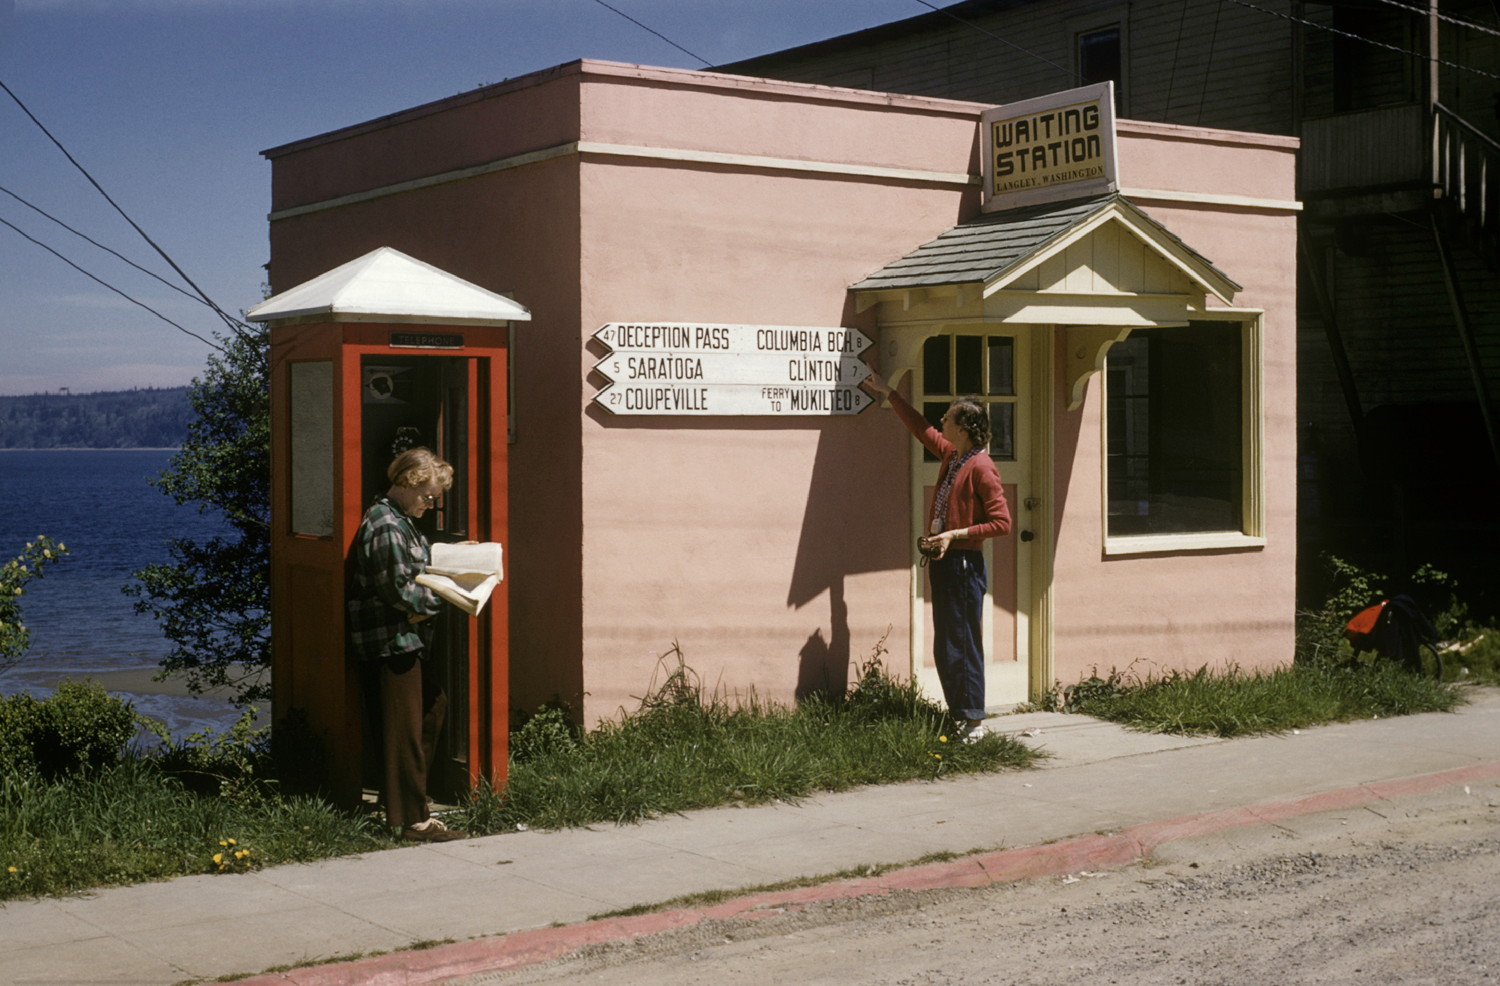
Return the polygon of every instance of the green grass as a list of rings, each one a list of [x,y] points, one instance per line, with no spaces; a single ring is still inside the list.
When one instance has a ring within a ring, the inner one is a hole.
[[[196,794],[150,760],[128,759],[101,769],[46,778],[37,773],[5,768],[0,776],[0,899],[72,892],[93,887],[157,880],[185,874],[240,871],[265,865],[314,860],[390,846],[391,838],[372,820],[345,813],[311,796],[284,797],[266,788],[243,788],[232,797]]]
[[[793,801],[819,791],[1027,766],[1041,756],[1015,740],[995,736],[967,746],[948,734],[947,715],[907,681],[894,680],[872,659],[848,696],[808,700],[792,708],[750,700],[738,703],[704,695],[679,655],[678,667],[631,712],[582,736],[560,708],[543,709],[513,734],[509,782],[503,794],[481,785],[448,822],[480,834],[532,828],[560,828],[605,822],[628,823],[668,813],[725,804]],[[0,765],[0,900],[203,873],[225,873],[393,847],[398,844],[376,815],[345,811],[313,796],[287,794],[266,775],[273,765],[264,736],[250,730],[248,718],[226,735],[192,737],[145,756],[128,755],[102,767],[45,770],[36,759]],[[93,704],[69,703],[68,724],[83,718]],[[15,715],[46,719],[35,706],[18,704]],[[17,744],[33,734],[16,727],[10,734]]]
[[[606,822],[627,823],[665,814],[721,805],[795,801],[818,791],[839,791],[862,785],[937,778],[945,775],[1027,767],[1039,754],[1009,737],[992,736],[970,746],[959,742],[941,708],[921,696],[913,682],[892,680],[872,661],[846,697],[808,699],[795,707],[706,696],[688,668],[680,664],[638,710],[581,737],[566,730],[560,710],[546,710],[521,727],[512,739],[514,754],[503,795],[481,784],[452,822],[478,834],[512,830],[518,827],[561,828]]]
[[[1155,678],[1137,679],[1117,670],[1064,689],[1054,700],[1054,707],[1128,725],[1143,731],[1230,737],[1284,731],[1332,722],[1452,710],[1464,701],[1460,690],[1455,685],[1413,675],[1384,660],[1361,662],[1331,661],[1306,662],[1270,672],[1246,672],[1234,667],[1220,672],[1170,673]]]

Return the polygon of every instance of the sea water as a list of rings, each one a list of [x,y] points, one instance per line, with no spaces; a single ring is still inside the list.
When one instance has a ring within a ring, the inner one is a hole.
[[[0,694],[26,692],[44,698],[62,677],[83,678],[114,671],[155,672],[172,646],[151,616],[136,614],[133,599],[122,591],[135,571],[151,563],[170,563],[168,538],[204,541],[216,535],[233,536],[232,530],[217,512],[200,513],[195,505],[180,506],[150,483],[171,463],[172,449],[0,451],[0,565],[20,555],[26,543],[44,534],[64,543],[69,553],[29,583],[21,600],[23,622],[31,633],[29,649],[12,668],[0,672]],[[142,686],[140,692],[113,692],[132,702],[138,712],[162,720],[177,738],[207,728],[222,730],[233,723],[241,713],[224,698],[159,694],[154,686]]]

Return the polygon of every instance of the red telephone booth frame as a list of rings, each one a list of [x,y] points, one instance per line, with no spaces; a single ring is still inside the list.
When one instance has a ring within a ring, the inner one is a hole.
[[[415,355],[430,345],[430,355],[464,359],[467,370],[467,463],[454,463],[467,486],[465,526],[473,539],[508,543],[508,471],[507,466],[509,326],[505,325],[443,325],[329,320],[293,319],[271,325],[271,601],[273,717],[279,728],[295,732],[294,719],[304,720],[312,741],[322,745],[328,759],[323,774],[331,795],[349,804],[359,800],[362,787],[362,723],[360,686],[346,656],[345,609],[346,559],[367,504],[362,502],[362,358],[371,355]],[[505,782],[508,742],[508,582],[503,578],[468,634],[468,763],[470,784],[483,777],[499,788]],[[320,362],[330,364],[329,406],[333,509],[331,531],[313,535],[293,531],[292,493],[293,366]]]

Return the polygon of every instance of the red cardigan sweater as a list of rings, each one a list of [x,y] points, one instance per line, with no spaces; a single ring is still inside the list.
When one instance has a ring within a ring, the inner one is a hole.
[[[952,540],[950,547],[959,550],[980,550],[984,539],[1009,534],[1013,525],[998,470],[986,450],[968,458],[957,475],[947,502],[944,530],[967,528],[968,537]],[[893,408],[914,437],[942,460],[937,481],[941,484],[955,458],[956,448],[894,389],[888,397]]]

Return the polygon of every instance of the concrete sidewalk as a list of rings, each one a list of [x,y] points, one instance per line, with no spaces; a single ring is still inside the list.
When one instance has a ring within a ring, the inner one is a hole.
[[[1340,724],[1276,736],[1221,740],[1139,734],[1083,717],[1041,713],[1004,717],[990,723],[1054,754],[1045,769],[879,787],[811,798],[801,804],[711,810],[625,827],[517,833],[227,876],[197,876],[62,899],[12,902],[0,909],[0,984],[179,984],[324,959],[391,952],[358,961],[293,969],[248,980],[252,984],[439,983],[554,957],[582,944],[639,934],[770,905],[934,886],[967,886],[1123,864],[1173,839],[1464,785],[1477,797],[1500,803],[1500,690],[1483,688],[1459,712]],[[975,854],[953,862],[919,865],[879,877],[757,895],[750,888],[881,864],[913,862],[939,852]],[[741,890],[747,895],[718,905],[591,922],[594,916],[708,891]],[[454,942],[418,951],[395,951],[433,940]]]

